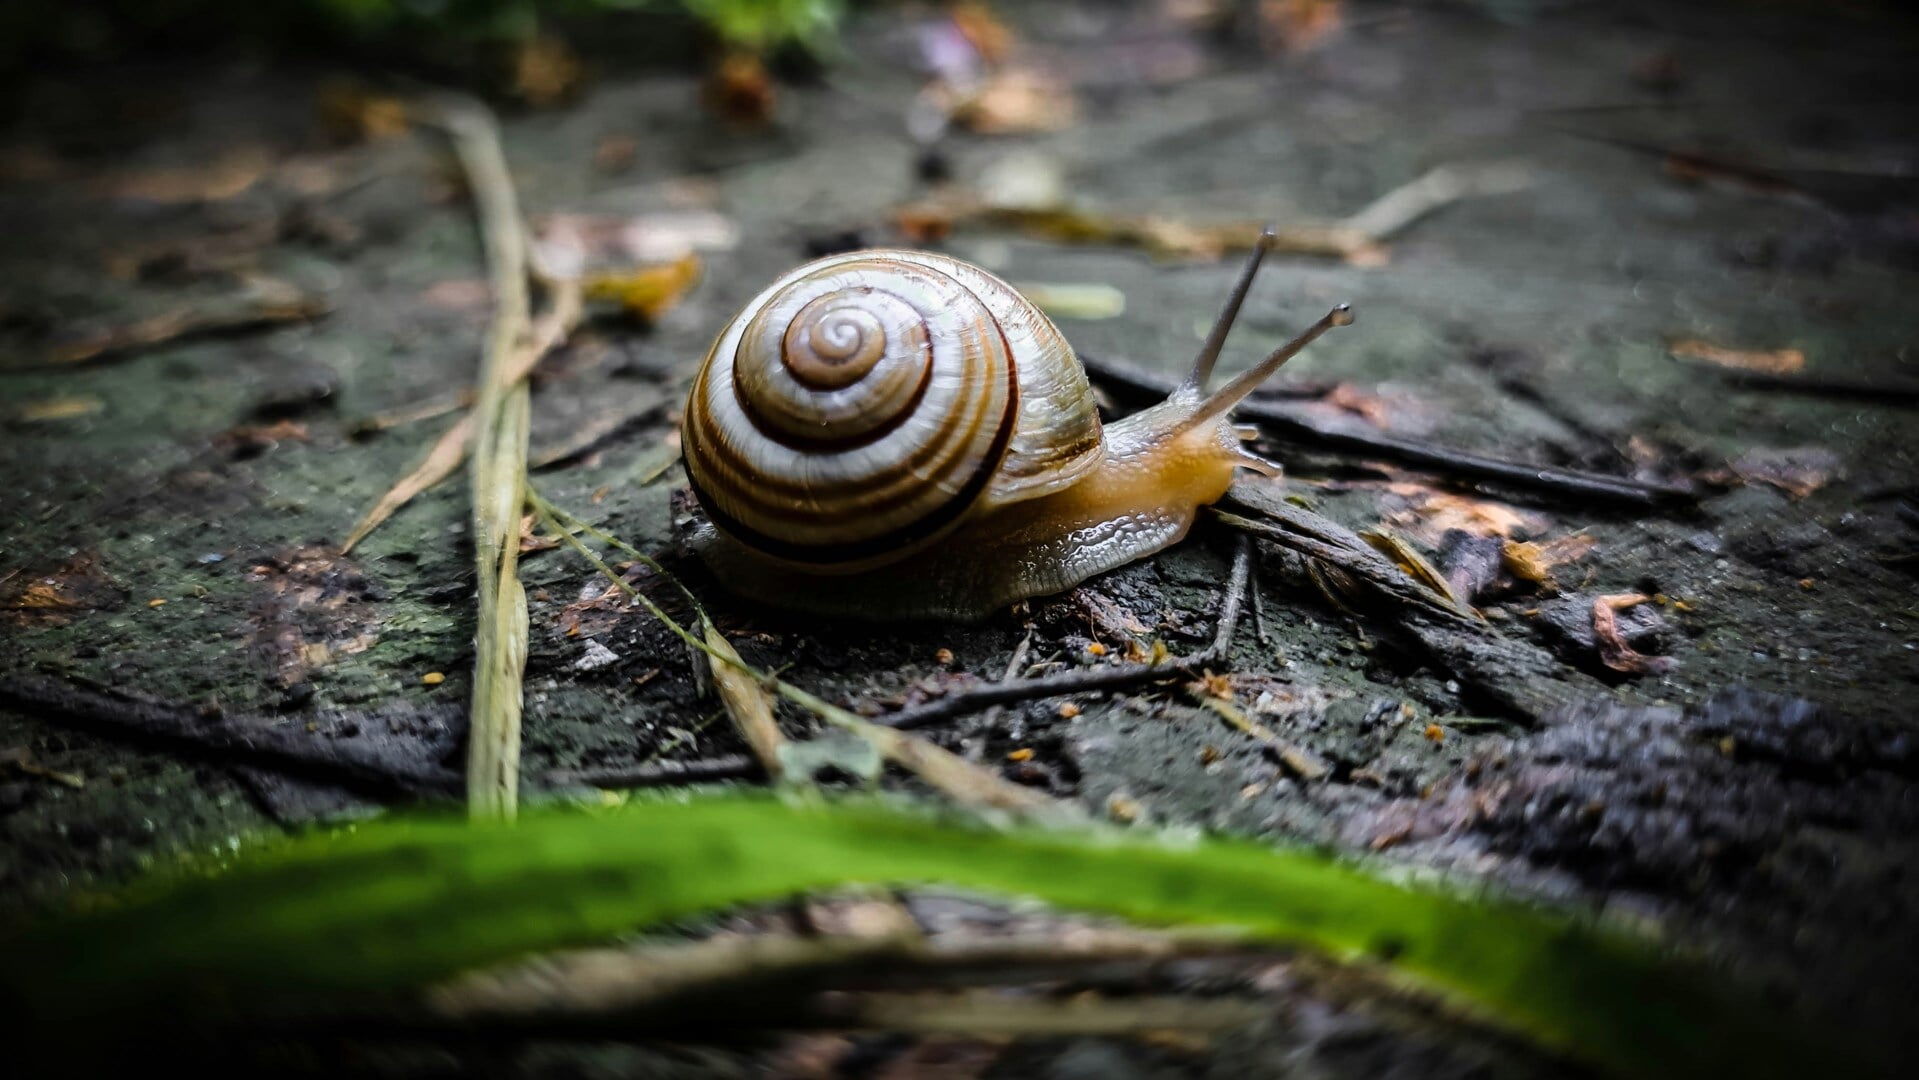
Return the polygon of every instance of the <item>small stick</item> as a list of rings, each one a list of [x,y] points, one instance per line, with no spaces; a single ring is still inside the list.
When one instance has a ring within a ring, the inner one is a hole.
[[[1903,407],[1919,406],[1919,382],[1848,378],[1738,370],[1712,365],[1712,370],[1726,381],[1746,389],[1795,393],[1811,396],[1863,401],[1886,406]],[[1686,366],[1703,368],[1709,365],[1683,362]]]
[[[1061,696],[1123,689],[1191,675],[1203,666],[1225,658],[1242,609],[1250,573],[1251,545],[1243,543],[1236,551],[1226,594],[1212,644],[1194,654],[1153,664],[1123,664],[1071,670],[1047,676],[980,686],[930,703],[878,717],[875,723],[903,730],[927,727],[994,706]]]
[[[646,595],[633,588],[561,523],[553,506],[528,487],[525,494],[546,526],[601,572],[632,601],[637,602],[686,644],[723,664],[729,665],[762,687],[813,712],[819,719],[859,736],[892,763],[910,771],[941,792],[968,806],[1066,818],[1076,816],[1077,808],[1032,789],[1011,783],[998,775],[932,743],[861,718],[802,689],[745,664],[737,655],[725,655],[672,619]],[[685,591],[685,587],[654,559],[640,554],[637,558]]]
[[[0,681],[0,705],[40,719],[100,734],[196,751],[233,762],[321,780],[375,795],[406,798],[443,797],[457,793],[462,782],[458,774],[426,763],[413,764],[368,754],[348,745],[330,744],[276,724],[271,717],[236,714],[208,716],[193,708],[80,687],[53,680],[28,677]],[[369,714],[368,727],[374,727],[376,714]]]
[[[621,768],[551,771],[538,776],[539,785],[550,789],[591,788],[610,790],[685,785],[726,780],[751,779],[764,775],[760,763],[748,755],[730,755],[684,762],[664,761]]]
[[[701,618],[703,635],[709,650],[707,661],[711,669],[712,681],[735,728],[751,749],[762,770],[776,785],[786,779],[782,751],[786,740],[775,719],[771,701],[761,684],[746,674],[748,669],[733,646],[710,620]]]
[[[523,219],[492,115],[482,103],[445,95],[427,112],[448,134],[468,178],[480,222],[495,300],[495,316],[480,371],[472,417],[471,456],[472,532],[478,576],[479,609],[467,772],[469,808],[474,817],[512,818],[516,814],[521,733],[522,685],[529,631],[526,598],[517,576],[518,525],[524,498],[530,404],[526,377],[544,354],[563,342],[579,319],[582,303],[577,283],[555,280],[551,308],[538,324],[532,319],[529,279],[532,273]]]
[[[1646,506],[1692,501],[1696,496],[1686,489],[1594,473],[1522,463],[1475,454],[1395,436],[1336,428],[1292,413],[1278,403],[1255,396],[1239,403],[1234,414],[1256,420],[1268,434],[1283,441],[1360,453],[1432,468],[1446,475],[1494,481],[1561,496]],[[1175,379],[1129,365],[1080,357],[1090,374],[1121,387],[1160,397],[1174,392],[1181,383]]]

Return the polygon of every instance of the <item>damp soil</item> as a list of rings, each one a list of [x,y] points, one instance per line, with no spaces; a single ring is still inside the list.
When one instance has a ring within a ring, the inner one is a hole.
[[[1646,919],[1852,1039],[1910,1052],[1919,925],[1913,785],[1919,766],[1919,433],[1910,395],[1808,395],[1747,385],[1672,355],[1673,341],[1803,353],[1819,378],[1909,387],[1919,377],[1913,25],[1890,13],[1839,16],[1798,6],[1352,5],[1345,32],[1284,61],[1182,36],[1192,74],[1155,80],[1153,11],[1059,6],[1017,21],[1084,95],[1079,123],[1055,134],[946,141],[941,167],[964,184],[1020,153],[1049,158],[1091,208],[1201,220],[1328,221],[1446,162],[1519,162],[1531,186],[1446,207],[1395,238],[1384,266],[1273,257],[1227,350],[1243,364],[1343,300],[1361,316],[1294,363],[1287,380],[1350,384],[1368,408],[1311,403],[1318,416],[1475,453],[1689,485],[1697,499],[1647,508],[1489,486],[1366,456],[1268,441],[1289,498],[1351,528],[1391,526],[1443,568],[1470,567],[1474,543],[1589,537],[1590,549],[1540,584],[1506,578],[1479,601],[1489,627],[1551,655],[1576,703],[1538,713],[1512,709],[1496,671],[1465,679],[1410,641],[1392,612],[1352,612],[1273,551],[1255,560],[1259,620],[1242,621],[1225,673],[1236,704],[1320,767],[1303,770],[1175,689],[1014,705],[931,733],[941,743],[1104,816],[1328,846],[1357,858],[1501,887],[1570,907]],[[480,247],[445,148],[427,134],[335,146],[315,120],[327,70],[240,62],[143,71],[126,85],[44,81],[25,87],[0,163],[1,468],[13,495],[0,546],[0,683],[126,694],[244,729],[436,773],[459,768],[474,616],[466,494],[456,482],[422,495],[345,558],[334,552],[361,513],[452,421],[448,415],[367,433],[366,418],[458,392],[473,377],[487,318]],[[767,281],[825,245],[890,241],[894,207],[922,194],[922,158],[901,117],[918,81],[905,62],[847,66],[781,91],[773,129],[731,132],[703,114],[696,76],[608,71],[561,110],[505,112],[504,145],[529,214],[643,215],[701,204],[733,221],[739,243],[707,256],[700,286],[649,330],[596,319],[536,381],[534,442],[568,455],[534,477],[545,496],[642,547],[673,554],[681,472],[642,482],[666,454],[683,379],[723,320]],[[55,908],[182,857],[217,865],[261,837],[377,811],[391,797],[172,744],[124,739],[57,707],[8,695],[0,723],[0,904],[10,918]],[[1180,548],[974,625],[861,626],[773,614],[677,561],[746,659],[832,700],[880,712],[1001,676],[1025,639],[1033,664],[1095,665],[1157,638],[1177,654],[1207,643],[1233,548],[1205,522]],[[525,718],[527,776],[739,753],[680,643],[638,611],[579,603],[603,586],[563,549],[524,559],[533,626]],[[1100,1040],[1032,1041],[982,1075],[1236,1075],[1277,1067],[1331,1076],[1521,1074],[1541,1069],[1474,1040],[1304,994],[1281,1026],[1202,1056]],[[1126,295],[1123,315],[1058,321],[1080,351],[1174,374],[1185,364],[1231,282],[1234,267],[962,227],[942,247],[1018,283],[1108,283]],[[260,275],[324,302],[326,314],[66,363],[58,346],[147,318],[227,304]],[[1596,597],[1643,594],[1618,622],[1650,671],[1609,667],[1592,626]],[[904,57],[912,39],[898,12],[855,19],[851,54]],[[599,1061],[611,1071],[748,1069],[753,1056],[657,1059]],[[593,162],[608,138],[635,139],[641,151],[613,170]],[[1720,170],[1676,167],[1675,151],[1733,164]],[[528,1071],[567,1069],[532,1051]]]

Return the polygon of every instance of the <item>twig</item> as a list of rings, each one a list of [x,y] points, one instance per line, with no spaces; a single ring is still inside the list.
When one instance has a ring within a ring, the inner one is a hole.
[[[683,1010],[720,997],[736,996],[802,998],[824,990],[857,987],[947,987],[1053,978],[1122,963],[1137,971],[1170,961],[1203,958],[1233,959],[1269,953],[1226,935],[1076,928],[1063,934],[935,943],[911,931],[852,937],[722,936],[694,943],[580,950],[468,975],[427,991],[425,1009],[440,1020],[486,1024],[653,1015],[663,1008]]]
[[[405,798],[442,797],[457,793],[462,782],[458,774],[426,763],[409,763],[366,753],[347,745],[323,742],[272,717],[229,714],[208,716],[195,709],[90,689],[48,679],[19,678],[0,681],[0,706],[83,730],[174,748],[185,748],[227,760],[333,783],[369,794]],[[365,727],[377,726],[371,717]]]
[[[1387,193],[1362,210],[1346,218],[1341,225],[1377,242],[1385,241],[1439,208],[1465,199],[1512,193],[1530,186],[1533,179],[1530,170],[1516,163],[1492,163],[1472,166],[1453,164],[1438,166],[1412,181]]]
[[[1226,658],[1244,601],[1250,573],[1250,544],[1242,544],[1237,550],[1212,644],[1196,653],[1155,663],[1123,664],[1073,670],[1035,678],[986,685],[877,718],[875,722],[895,729],[910,730],[937,724],[994,706],[1053,697],[1125,689],[1158,681],[1191,676],[1206,665]]]
[[[436,111],[468,176],[484,240],[495,302],[495,318],[480,371],[473,414],[472,535],[478,572],[479,607],[467,774],[469,811],[476,817],[513,818],[517,808],[522,686],[528,628],[525,594],[517,580],[517,529],[525,471],[529,398],[524,382],[510,381],[512,358],[531,335],[527,244],[513,185],[490,113],[478,102],[448,98]]]
[[[760,763],[747,755],[730,755],[686,762],[664,761],[630,767],[587,770],[554,770],[536,777],[541,786],[554,789],[593,788],[612,790],[684,785],[725,780],[750,779],[763,775]]]
[[[1257,421],[1267,434],[1282,441],[1359,453],[1431,468],[1451,476],[1495,481],[1522,488],[1587,500],[1594,499],[1644,506],[1693,501],[1694,493],[1682,488],[1581,471],[1521,463],[1464,452],[1411,439],[1334,427],[1290,412],[1282,404],[1255,396],[1236,406],[1235,415]],[[1163,397],[1177,388],[1177,378],[1111,360],[1081,356],[1082,363],[1095,378],[1150,397]]]
[[[910,771],[946,795],[975,808],[1007,810],[1030,815],[1074,816],[1076,809],[1035,790],[1019,786],[932,743],[871,723],[802,689],[746,665],[736,653],[723,653],[673,620],[655,602],[629,584],[560,522],[557,509],[529,487],[524,495],[547,526],[619,588],[630,601],[636,602],[689,646],[713,660],[736,669],[753,682],[810,711],[828,723],[854,733],[876,749],[884,758]],[[621,544],[630,553],[692,597],[680,581],[655,560]]]
[[[1708,368],[1728,382],[1746,389],[1793,393],[1811,396],[1855,400],[1896,407],[1919,407],[1919,382],[1872,379],[1862,379],[1730,369],[1723,366],[1681,361],[1689,367]]]
[[[735,728],[751,749],[761,768],[776,785],[786,779],[782,750],[786,740],[775,720],[771,703],[761,684],[746,673],[750,671],[732,645],[710,620],[702,619],[703,635],[709,650],[707,661],[711,667],[713,682]]]
[[[1291,505],[1260,484],[1244,481],[1236,483],[1212,513],[1219,521],[1301,556],[1317,582],[1331,586],[1359,606],[1387,615],[1434,660],[1516,718],[1531,722],[1583,695],[1603,693],[1603,687],[1589,677],[1562,668],[1550,654],[1530,644],[1505,638],[1486,624],[1453,608],[1341,525]]]
[[[309,294],[283,282],[260,280],[233,296],[165,312],[125,325],[104,330],[81,339],[55,346],[50,362],[63,366],[130,356],[142,351],[191,339],[243,332],[257,328],[310,320],[328,314],[331,305],[322,297]]]

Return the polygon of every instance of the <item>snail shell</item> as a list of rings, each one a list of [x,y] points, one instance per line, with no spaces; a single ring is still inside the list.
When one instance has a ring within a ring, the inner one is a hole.
[[[696,376],[682,421],[682,443],[690,484],[710,524],[697,527],[694,544],[725,585],[774,605],[848,616],[977,618],[1020,598],[1057,592],[1183,539],[1201,507],[1222,497],[1240,466],[1276,473],[1277,467],[1246,452],[1229,413],[1236,402],[1327,328],[1352,321],[1343,307],[1215,392],[1205,389],[1219,349],[1273,236],[1263,235],[1186,381],[1166,401],[1102,428],[1085,372],[1059,330],[1011,286],[977,267],[930,252],[870,250],[821,259],[783,275],[739,312],[720,334]]]
[[[972,513],[1049,494],[1074,483],[1103,458],[1097,410],[1084,372],[1065,337],[1031,303],[999,278],[968,264],[936,254],[876,249],[829,257],[790,271],[748,304],[721,333],[697,376],[685,416],[684,449],[692,487],[717,528],[755,551],[821,573],[847,573],[897,561],[940,540]]]

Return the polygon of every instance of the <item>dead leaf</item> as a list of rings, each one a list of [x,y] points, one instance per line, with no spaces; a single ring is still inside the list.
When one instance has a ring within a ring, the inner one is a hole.
[[[62,421],[94,415],[104,410],[105,404],[100,398],[84,395],[70,395],[39,400],[22,406],[15,417],[24,422],[37,423]]]
[[[51,568],[20,572],[0,579],[0,608],[14,612],[17,623],[54,626],[65,625],[71,613],[117,608],[126,602],[128,595],[104,570],[96,553],[80,552]]]
[[[1679,338],[1667,340],[1668,353],[1676,357],[1699,360],[1722,367],[1774,375],[1784,375],[1800,372],[1805,367],[1807,358],[1803,350],[1792,348],[1769,350],[1740,349],[1720,346],[1697,338]]]
[[[1473,611],[1469,604],[1456,593],[1447,578],[1420,553],[1402,538],[1382,527],[1362,531],[1359,535],[1370,547],[1384,555],[1409,577],[1423,586],[1445,605],[1460,614],[1472,617]]]
[[[947,88],[934,91],[934,96],[955,124],[979,134],[1019,134],[1058,131],[1071,126],[1077,119],[1077,104],[1069,85],[1049,73],[1017,66],[993,72],[978,87],[962,92]]]
[[[630,316],[644,323],[652,323],[677,304],[698,281],[701,274],[701,261],[696,255],[688,254],[669,266],[653,267],[627,273],[608,273],[589,276],[583,282],[584,296],[590,300],[615,302]]]
[[[1217,701],[1231,701],[1234,696],[1234,688],[1230,675],[1214,673],[1207,669],[1191,686],[1198,693]]]
[[[193,336],[234,331],[319,317],[330,311],[330,304],[322,297],[274,279],[255,278],[240,292],[167,311],[126,324],[95,330],[53,346],[51,358],[56,363],[73,364],[126,355]]]
[[[1841,474],[1841,460],[1836,453],[1823,447],[1809,446],[1783,449],[1755,448],[1729,463],[1729,467],[1733,474],[1746,483],[1764,483],[1784,491],[1794,498],[1802,498],[1824,487]]]
[[[1504,503],[1465,496],[1407,480],[1387,484],[1387,492],[1409,500],[1409,508],[1386,514],[1386,520],[1435,550],[1448,530],[1458,529],[1474,536],[1493,536],[1508,538],[1521,531],[1537,534],[1544,531],[1548,523],[1539,515],[1523,513]]]
[[[332,141],[343,144],[372,142],[396,137],[406,133],[411,123],[405,100],[397,96],[375,92],[355,80],[336,79],[327,81],[320,89],[318,106],[321,128]]]
[[[1633,674],[1666,674],[1678,665],[1671,657],[1651,656],[1637,652],[1625,640],[1618,625],[1615,612],[1647,602],[1651,599],[1642,593],[1604,595],[1595,598],[1593,608],[1593,626],[1595,638],[1602,662],[1612,670]]]
[[[760,57],[752,52],[734,51],[723,57],[709,75],[702,89],[702,98],[708,108],[736,128],[761,128],[770,124],[777,100],[774,84]]]
[[[168,166],[124,171],[110,175],[95,187],[96,193],[107,198],[144,200],[161,203],[215,202],[232,198],[249,190],[268,173],[274,162],[274,156],[265,145],[247,144],[229,148],[214,160],[179,166]]]
[[[553,35],[539,34],[523,40],[515,49],[512,64],[511,86],[516,95],[535,107],[546,107],[558,104],[571,97],[582,85],[584,72],[578,56],[564,40]]]
[[[1555,585],[1551,572],[1557,566],[1579,561],[1591,553],[1598,542],[1588,534],[1576,533],[1554,539],[1548,543],[1505,541],[1501,553],[1503,567],[1515,577],[1537,584],[1551,586]]]
[[[538,516],[528,513],[521,518],[519,533],[519,552],[524,555],[536,552],[556,549],[563,543],[559,538],[548,534],[540,534],[533,530]]]
[[[1015,35],[992,11],[987,4],[963,0],[951,6],[948,16],[953,26],[972,47],[980,60],[989,65],[996,65],[1004,62],[1010,54],[1015,42]]]
[[[1258,17],[1262,44],[1269,53],[1302,53],[1317,47],[1323,40],[1341,27],[1343,0],[1259,0]]]

